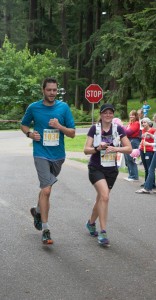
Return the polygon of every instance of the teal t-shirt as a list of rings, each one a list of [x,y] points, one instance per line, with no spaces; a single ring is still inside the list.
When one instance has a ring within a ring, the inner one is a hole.
[[[35,131],[38,131],[41,136],[40,141],[33,141],[33,156],[47,159],[53,161],[63,159],[65,158],[64,135],[60,130],[59,132],[58,145],[53,146],[49,146],[45,145],[44,139],[44,132],[54,128],[50,127],[49,124],[50,119],[57,118],[60,124],[68,128],[75,128],[74,120],[70,109],[67,103],[56,100],[53,106],[47,106],[43,104],[43,99],[33,103],[29,105],[22,119],[21,124],[29,127],[33,121],[33,126]]]

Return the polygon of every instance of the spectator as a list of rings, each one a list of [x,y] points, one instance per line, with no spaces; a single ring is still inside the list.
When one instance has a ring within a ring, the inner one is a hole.
[[[132,110],[129,115],[130,121],[126,128],[125,128],[127,136],[129,139],[131,143],[132,147],[132,149],[136,149],[139,147],[140,141],[140,127],[138,114],[136,110]],[[128,174],[129,172],[128,178],[124,178],[125,180],[133,182],[134,181],[138,181],[139,178],[138,173],[138,168],[136,162],[129,154],[125,154],[125,162],[128,169]]]
[[[148,113],[151,108],[149,104],[148,105],[147,101],[145,101],[143,106],[142,107],[143,113],[145,118],[146,117],[148,116]]]
[[[153,155],[151,163],[148,171],[148,175],[144,185],[144,188],[137,190],[136,193],[143,194],[153,194],[153,190],[152,192],[153,186],[153,182],[155,177],[156,161],[156,131],[155,134],[152,136],[151,134],[151,138],[153,137],[154,139],[154,143],[151,143],[144,141],[144,145],[147,146],[151,146],[149,147],[153,146],[154,148],[154,155]]]
[[[151,121],[149,118],[143,118],[142,121],[143,128],[142,133],[142,139],[140,145],[140,152],[141,158],[145,171],[145,181],[146,181],[148,174],[148,170],[150,166],[153,156],[154,152],[153,151],[153,145],[152,147],[150,143],[152,143],[154,142],[153,135],[155,131],[155,129],[150,127]],[[155,179],[154,177],[153,183],[153,187],[155,187]],[[146,141],[147,143],[148,141],[149,145],[145,144]],[[143,185],[140,186],[144,186],[144,183]],[[152,134],[152,138],[151,136]]]

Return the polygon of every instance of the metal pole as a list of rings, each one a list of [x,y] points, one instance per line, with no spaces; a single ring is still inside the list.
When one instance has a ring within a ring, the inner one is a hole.
[[[92,126],[94,123],[94,103],[92,103]]]

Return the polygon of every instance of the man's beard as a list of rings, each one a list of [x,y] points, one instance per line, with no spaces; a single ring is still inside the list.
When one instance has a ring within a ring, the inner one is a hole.
[[[50,103],[54,103],[55,99],[56,98],[54,98],[50,100],[49,97],[45,96],[44,95],[44,100],[50,104]]]

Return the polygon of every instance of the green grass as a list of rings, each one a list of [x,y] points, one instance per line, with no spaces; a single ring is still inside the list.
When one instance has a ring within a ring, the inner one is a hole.
[[[86,164],[88,163],[88,159],[84,159],[76,158],[70,158],[68,159],[72,160]]]
[[[143,104],[144,103],[139,103],[141,102],[137,99],[132,99],[128,101],[128,113],[132,110],[134,109],[137,110],[142,108]],[[156,99],[152,98],[154,99],[150,99],[146,102],[150,105],[151,109],[149,111],[148,116],[152,121],[153,116],[156,112]]]
[[[138,170],[139,177],[144,177],[145,176],[145,172],[141,170]],[[127,168],[119,168],[119,171],[123,173],[127,173],[128,174]]]
[[[65,145],[66,151],[75,152],[83,152],[84,147],[86,139],[87,136],[85,135],[77,135],[77,137],[76,135],[74,139],[73,139],[66,137],[65,138]]]

